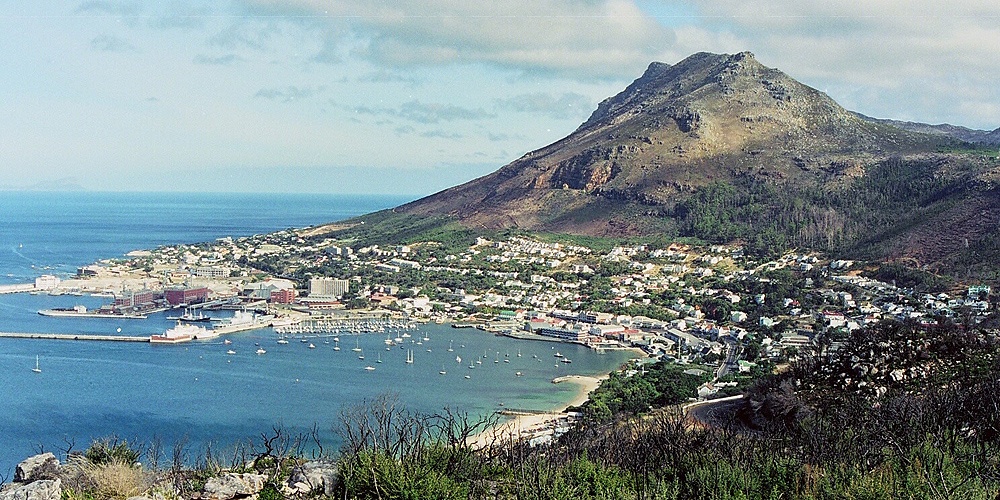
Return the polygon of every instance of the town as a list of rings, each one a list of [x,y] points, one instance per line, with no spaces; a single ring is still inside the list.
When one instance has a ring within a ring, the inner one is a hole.
[[[731,380],[733,374],[770,370],[803,354],[836,349],[849,332],[889,319],[932,325],[942,321],[979,323],[993,315],[989,285],[972,285],[957,293],[931,292],[875,279],[877,267],[857,262],[827,259],[816,253],[790,253],[763,262],[749,257],[739,246],[674,243],[664,246],[567,243],[518,234],[492,240],[479,237],[469,244],[426,242],[387,246],[356,246],[309,231],[291,229],[270,234],[130,252],[125,259],[106,260],[80,269],[76,278],[65,280],[46,275],[35,281],[34,292],[104,294],[115,299],[101,311],[111,314],[134,314],[159,308],[217,304],[268,311],[288,325],[308,318],[328,318],[355,314],[394,315],[420,321],[450,322],[457,327],[475,327],[513,337],[580,343],[595,349],[640,348],[648,357],[714,368],[715,381]]]

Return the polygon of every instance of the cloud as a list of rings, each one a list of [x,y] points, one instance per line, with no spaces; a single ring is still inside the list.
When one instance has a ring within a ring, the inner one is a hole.
[[[136,47],[126,40],[110,35],[101,35],[92,39],[90,43],[92,50],[108,52],[126,52],[137,51]]]
[[[245,59],[235,54],[228,54],[221,56],[216,56],[198,55],[194,57],[193,62],[194,64],[209,65],[228,66],[236,63],[245,61]]]
[[[495,115],[484,110],[467,108],[450,104],[432,103],[427,104],[416,100],[403,103],[398,109],[380,107],[376,108],[365,106],[348,107],[347,110],[355,114],[375,116],[389,116],[403,119],[422,124],[434,124],[459,120],[475,120],[495,117]]]
[[[394,2],[301,0],[243,0],[248,5],[274,12],[285,8],[289,16],[301,16],[304,10],[332,25],[344,26],[364,42],[353,52],[375,62],[395,66],[488,63],[521,71],[577,75],[589,78],[620,78],[622,72],[631,72],[643,67],[674,44],[675,38],[671,29],[656,22],[629,0],[509,0],[502,2],[470,2],[466,0],[402,0]]]
[[[282,89],[276,88],[272,88],[262,89],[255,93],[253,97],[284,102],[290,102],[309,98],[325,90],[324,86],[316,87],[303,87],[289,86]]]
[[[384,69],[380,69],[357,77],[357,81],[363,83],[401,83],[409,87],[416,87],[420,82],[415,78],[407,76],[404,76],[400,73],[388,71]]]
[[[494,101],[498,108],[522,112],[546,115],[556,119],[566,119],[578,117],[586,117],[595,107],[591,99],[586,96],[575,93],[563,93],[559,98],[549,93],[532,93],[518,95],[510,98],[498,99]]]
[[[141,13],[141,6],[135,2],[121,2],[96,0],[81,3],[75,10],[76,13],[103,14],[127,17],[134,17]]]
[[[690,24],[678,30],[679,49],[725,51],[752,50],[761,61],[828,93],[846,107],[877,116],[935,122],[974,123],[989,127],[1000,123],[1000,116],[976,104],[983,102],[1000,102],[1000,89],[995,82],[995,70],[1000,64],[1000,24],[1000,5],[991,0],[912,2],[904,0],[826,2],[817,0],[762,0],[751,3],[734,0],[691,0],[698,14]]]
[[[420,137],[429,138],[460,139],[464,137],[463,135],[457,133],[449,132],[439,129],[428,131],[420,133]]]
[[[232,24],[219,31],[209,39],[209,45],[230,49],[242,49],[247,48],[259,51],[265,50],[268,44],[280,30],[273,22],[256,22],[244,21]]]
[[[176,3],[168,4],[166,13],[160,16],[155,16],[149,19],[149,26],[158,29],[200,30],[206,26],[206,18],[210,17],[212,13],[208,8],[201,6],[184,5]]]
[[[488,132],[486,136],[489,141],[494,142],[502,142],[512,140],[524,140],[526,137],[520,134],[494,133]]]
[[[440,104],[434,103],[426,104],[419,101],[411,101],[403,103],[396,116],[420,123],[429,124],[438,123],[444,121],[467,120],[472,120],[495,117],[494,115],[481,109],[471,109],[449,104]]]

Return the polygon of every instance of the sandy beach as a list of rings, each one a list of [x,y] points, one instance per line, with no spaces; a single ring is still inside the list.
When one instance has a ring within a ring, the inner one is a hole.
[[[513,441],[524,437],[528,437],[547,428],[553,427],[557,422],[567,419],[568,415],[561,411],[553,411],[549,413],[515,415],[509,420],[499,423],[495,426],[480,433],[470,439],[469,443],[475,449],[480,449],[491,445]],[[599,386],[599,384],[610,375],[599,376],[570,375],[554,379],[552,383],[570,383],[578,386],[577,394],[565,407],[583,405],[589,398],[589,394]]]

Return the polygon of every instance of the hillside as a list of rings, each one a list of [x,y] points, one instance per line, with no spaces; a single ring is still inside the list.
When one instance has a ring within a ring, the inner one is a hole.
[[[566,138],[527,154],[491,174],[402,206],[377,218],[389,223],[404,218],[451,220],[473,230],[513,228],[597,236],[692,236],[711,241],[744,241],[754,252],[804,246],[866,257],[898,259],[944,268],[978,260],[999,251],[993,235],[1000,217],[995,181],[1000,173],[996,152],[957,139],[955,134],[908,130],[847,111],[823,93],[802,84],[778,70],[764,66],[748,51],[734,55],[697,53],[673,65],[653,62],[642,76],[617,95],[602,102],[587,121]]]

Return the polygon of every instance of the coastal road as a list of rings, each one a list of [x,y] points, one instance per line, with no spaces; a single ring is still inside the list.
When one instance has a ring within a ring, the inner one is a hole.
[[[693,422],[702,426],[707,427],[724,428],[730,426],[734,420],[735,414],[745,403],[742,395],[729,397],[695,403],[683,407],[684,415]]]

